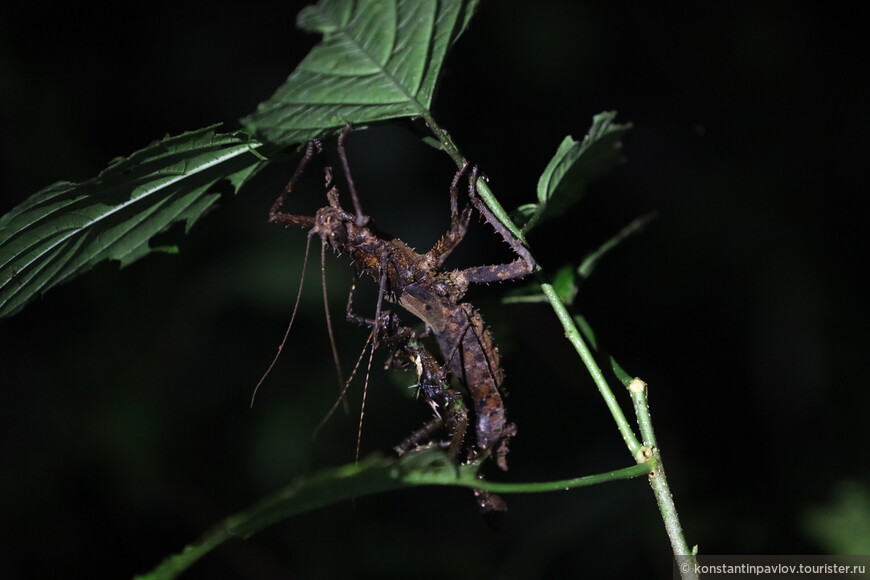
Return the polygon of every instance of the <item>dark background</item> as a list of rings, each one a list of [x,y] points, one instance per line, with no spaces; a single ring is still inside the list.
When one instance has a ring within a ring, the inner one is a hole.
[[[580,207],[531,236],[532,251],[549,271],[580,258],[631,220],[654,209],[660,216],[647,230],[611,254],[581,288],[577,305],[621,364],[649,382],[654,420],[688,541],[713,554],[870,553],[866,361],[867,150],[866,13],[786,3],[741,3],[719,7],[611,2],[486,3],[448,60],[435,107],[437,117],[491,180],[493,189],[508,209],[532,200],[537,177],[566,133],[582,136],[595,113],[611,109],[635,126],[625,139],[626,164],[598,184]],[[337,389],[326,336],[314,251],[302,309],[282,359],[249,410],[248,397],[279,344],[297,289],[305,234],[267,225],[265,213],[293,169],[291,159],[275,164],[196,226],[188,238],[173,229],[163,240],[180,244],[180,256],[153,255],[122,271],[109,263],[50,293],[0,325],[0,578],[127,577],[146,571],[220,520],[304,473],[353,461],[361,383],[354,385],[349,414],[337,414],[313,443],[310,434],[332,403]],[[204,4],[172,7],[110,6],[95,14],[71,6],[50,11],[32,2],[4,15],[0,36],[1,210],[57,180],[83,180],[157,138],[244,116],[272,93],[317,39],[291,26],[301,3],[246,10]],[[669,577],[669,546],[648,485],[638,480],[561,493],[507,498],[510,508],[499,533],[488,529],[465,490],[424,488],[356,499],[280,523],[247,541],[230,542],[197,564],[185,577],[302,578]],[[499,306],[500,287],[471,294],[495,332],[508,376],[510,417],[519,425],[508,474],[488,473],[494,478],[520,482],[564,478],[622,467],[632,463],[597,393],[546,305]],[[350,156],[366,210],[383,226],[424,251],[446,227],[450,162],[397,125],[351,135]],[[396,376],[376,368],[371,377],[362,452],[385,452],[427,417],[426,405],[410,398]],[[350,270],[345,259],[327,258],[331,303],[345,367],[352,367],[365,335],[341,320]],[[483,226],[462,247],[456,266],[510,258]],[[323,203],[313,187],[298,199],[300,214]],[[374,309],[364,290],[356,304]]]

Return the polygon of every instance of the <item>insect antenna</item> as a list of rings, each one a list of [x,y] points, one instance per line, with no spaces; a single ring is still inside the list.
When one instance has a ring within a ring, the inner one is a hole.
[[[379,288],[373,327],[371,337],[372,344],[367,367],[363,390],[358,427],[358,431],[355,455],[355,462],[359,461],[362,431],[363,427],[367,392],[374,353],[378,346],[378,336],[380,328],[380,322],[383,299],[385,292],[387,277],[386,272],[382,272],[380,277]]]
[[[325,265],[325,260],[327,244],[325,240],[322,240],[321,249],[321,278],[324,309],[329,339],[338,381],[339,389],[339,401],[341,402],[344,412],[347,413],[348,409],[347,403],[344,397],[349,382],[345,383],[336,342],[333,329],[329,307]]]
[[[372,335],[370,334],[367,339],[361,352],[349,377],[344,384],[339,396],[321,421],[317,425],[314,429],[312,435],[313,440],[319,431],[326,423],[337,409],[339,405],[346,401],[345,395],[357,372],[368,348],[372,341]]]
[[[260,387],[271,372],[282,352],[287,340],[295,319],[301,299],[311,240],[311,234],[307,238],[306,246],[299,285],[295,302],[290,321],[287,327],[282,340],[279,345],[276,354],[255,387],[252,394],[250,404],[251,409],[254,403],[255,398]]]

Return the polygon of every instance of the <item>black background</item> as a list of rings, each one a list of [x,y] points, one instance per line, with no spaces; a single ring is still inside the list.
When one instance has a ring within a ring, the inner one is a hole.
[[[446,64],[434,112],[471,159],[483,168],[506,208],[533,200],[537,177],[565,134],[583,135],[595,113],[611,109],[635,126],[624,140],[627,163],[601,182],[571,214],[544,226],[529,239],[535,255],[549,271],[585,255],[633,218],[655,209],[660,215],[647,230],[612,253],[582,287],[576,303],[623,366],[650,383],[653,417],[688,540],[708,554],[870,552],[866,364],[867,149],[866,13],[786,2],[713,6],[611,2],[485,3]],[[310,435],[334,399],[336,390],[313,251],[302,310],[282,359],[249,410],[250,392],[273,355],[291,313],[306,235],[268,225],[264,215],[293,168],[278,162],[184,236],[180,228],[163,237],[182,253],[151,256],[122,271],[109,263],[46,295],[0,326],[0,514],[0,578],[127,577],[146,571],[220,520],[305,472],[353,461],[361,381],[352,389],[350,414],[337,414],[313,443]],[[116,5],[95,14],[74,6],[50,10],[31,2],[4,16],[0,38],[1,206],[3,212],[52,181],[91,178],[115,156],[129,154],[155,139],[246,115],[278,86],[317,39],[292,28],[300,2],[277,7],[193,5],[164,8]],[[486,528],[466,490],[425,488],[357,499],[285,521],[246,541],[230,542],[193,567],[188,578],[431,578],[630,576],[668,578],[670,550],[648,485],[638,480],[561,493],[507,498],[510,508],[499,533]],[[632,463],[601,400],[546,305],[499,306],[500,287],[472,292],[501,345],[510,391],[509,412],[518,425],[509,474],[489,473],[493,478],[531,482],[605,471]],[[350,157],[366,209],[381,225],[424,251],[446,227],[451,164],[397,124],[351,135]],[[363,453],[385,452],[428,416],[391,374],[377,368],[372,374],[362,441]],[[327,258],[327,274],[344,366],[352,366],[365,335],[341,320],[349,274],[346,259]],[[488,228],[479,227],[463,245],[456,267],[510,258]],[[849,546],[822,530],[835,514],[846,514],[836,528],[854,540]],[[322,203],[313,186],[299,200],[300,214]]]

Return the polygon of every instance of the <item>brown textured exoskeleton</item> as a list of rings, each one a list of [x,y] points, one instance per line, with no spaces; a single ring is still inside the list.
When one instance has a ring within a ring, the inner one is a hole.
[[[370,276],[380,285],[374,321],[380,321],[384,300],[400,305],[420,319],[436,338],[447,368],[468,390],[473,402],[475,441],[468,459],[491,453],[501,469],[507,470],[508,441],[517,430],[507,419],[502,393],[503,374],[497,349],[478,311],[470,304],[461,302],[469,284],[501,281],[526,276],[534,270],[535,263],[527,249],[503,227],[478,197],[476,186],[478,171],[464,162],[450,185],[450,228],[427,253],[419,254],[399,239],[389,237],[375,229],[370,218],[363,213],[353,183],[344,149],[344,142],[350,130],[349,124],[338,138],[338,150],[354,208],[353,214],[342,208],[330,169],[326,167],[326,194],[328,205],[317,210],[314,216],[291,215],[283,210],[286,199],[307,164],[322,148],[320,141],[311,141],[292,178],[269,212],[269,221],[282,226],[308,228],[310,236],[317,236],[337,254],[348,253],[357,271]],[[512,263],[450,271],[441,270],[446,258],[464,237],[473,208],[458,209],[458,185],[468,173],[468,193],[471,204],[511,247],[518,256]],[[348,318],[359,323],[361,318],[351,312],[348,304]],[[372,334],[375,348],[381,332],[375,328]]]

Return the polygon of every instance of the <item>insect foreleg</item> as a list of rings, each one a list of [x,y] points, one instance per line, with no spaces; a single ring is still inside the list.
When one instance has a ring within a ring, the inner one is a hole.
[[[359,226],[364,226],[369,219],[363,214],[350,169],[344,145],[345,140],[347,136],[352,130],[352,126],[348,121],[338,138],[337,145],[337,149],[348,186],[356,216],[355,223]]]
[[[312,158],[321,153],[323,149],[322,144],[317,140],[310,140],[307,145],[305,153],[300,160],[294,173],[287,185],[270,208],[268,222],[275,223],[288,227],[292,226],[299,227],[312,227],[314,224],[314,218],[309,216],[296,216],[282,212],[286,198],[300,178],[305,168]]]

